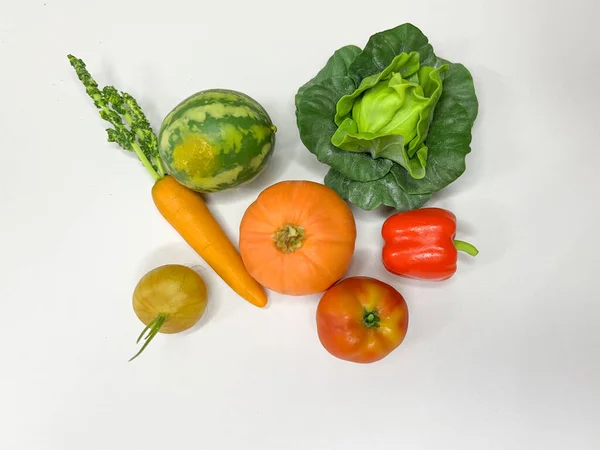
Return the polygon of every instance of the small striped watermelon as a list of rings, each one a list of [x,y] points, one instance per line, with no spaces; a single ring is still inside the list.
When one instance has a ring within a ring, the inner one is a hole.
[[[161,126],[158,140],[160,156],[168,173],[185,186],[198,192],[216,192],[239,186],[252,180],[259,175],[270,159],[275,145],[275,135],[276,129],[265,109],[256,101],[244,93],[225,89],[212,89],[199,92],[186,99],[174,108],[166,117]]]

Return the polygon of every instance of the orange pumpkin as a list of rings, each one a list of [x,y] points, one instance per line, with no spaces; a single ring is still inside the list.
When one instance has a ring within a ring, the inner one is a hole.
[[[240,253],[248,271],[260,284],[276,292],[289,295],[306,295],[320,293],[326,290],[343,277],[349,266],[355,248],[356,226],[352,211],[344,200],[332,189],[321,184],[309,181],[283,181],[266,188],[244,214],[240,227]]]

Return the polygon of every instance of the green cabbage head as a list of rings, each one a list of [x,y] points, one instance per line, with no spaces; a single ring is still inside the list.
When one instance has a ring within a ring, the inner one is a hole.
[[[370,153],[373,158],[383,158],[396,162],[407,170],[412,178],[421,179],[425,176],[428,151],[425,142],[432,119],[435,107],[442,93],[443,82],[441,76],[449,68],[447,63],[436,68],[420,65],[420,56],[417,51],[399,53],[382,72],[364,78],[357,89],[352,93],[341,97],[336,106],[335,123],[338,127],[331,139],[331,143],[338,148],[352,152]]]

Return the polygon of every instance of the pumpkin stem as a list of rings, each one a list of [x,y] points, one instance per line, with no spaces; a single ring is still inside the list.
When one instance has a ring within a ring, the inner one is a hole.
[[[304,229],[300,226],[296,226],[288,224],[278,230],[273,236],[273,240],[277,249],[283,253],[293,253],[302,247],[305,235]]]

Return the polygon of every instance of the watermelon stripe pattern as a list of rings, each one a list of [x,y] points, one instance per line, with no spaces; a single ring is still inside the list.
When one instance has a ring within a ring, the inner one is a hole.
[[[200,92],[186,99],[174,108],[163,121],[159,135],[159,152],[168,173],[184,185],[198,192],[206,193],[226,190],[250,182],[260,174],[270,159],[274,149],[276,129],[265,109],[257,102],[246,94],[237,91],[221,89],[213,89]]]

